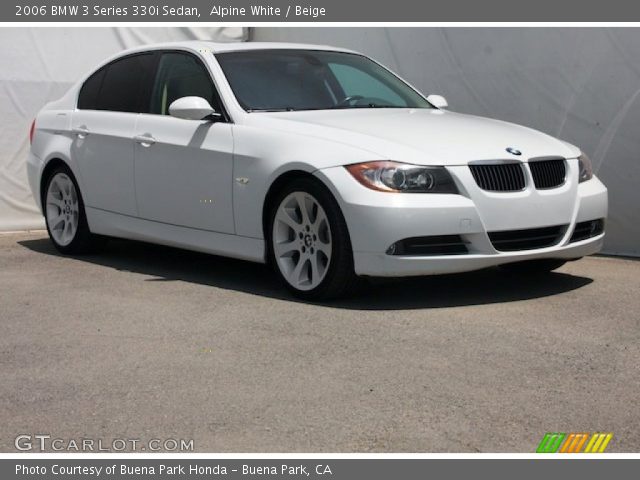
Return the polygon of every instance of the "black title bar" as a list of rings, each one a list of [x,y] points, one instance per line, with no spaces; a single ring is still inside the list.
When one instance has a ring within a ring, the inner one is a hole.
[[[438,0],[434,1],[398,0],[389,1],[373,0],[212,0],[178,0],[140,1],[106,0],[16,0],[12,2],[0,2],[0,22],[245,22],[249,23],[264,22],[448,22],[640,22],[640,4],[627,0],[610,0],[606,2],[591,0],[538,0],[531,2],[508,0]]]

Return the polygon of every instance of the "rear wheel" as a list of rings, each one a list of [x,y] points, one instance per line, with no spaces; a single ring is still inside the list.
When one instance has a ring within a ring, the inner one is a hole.
[[[540,259],[538,260],[532,260],[501,265],[500,268],[509,272],[523,274],[541,274],[550,272],[564,265],[568,261],[560,259]]]
[[[350,292],[358,281],[353,268],[353,256],[347,226],[337,203],[325,187],[310,179],[299,179],[292,182],[283,189],[277,197],[271,210],[268,234],[268,251],[269,259],[277,273],[286,286],[297,296],[306,299],[325,299],[343,296]]]
[[[52,171],[46,183],[46,189],[43,196],[43,207],[48,233],[56,249],[62,253],[67,254],[84,253],[95,249],[104,243],[103,238],[91,234],[87,221],[83,201],[76,180],[68,167],[60,166]]]

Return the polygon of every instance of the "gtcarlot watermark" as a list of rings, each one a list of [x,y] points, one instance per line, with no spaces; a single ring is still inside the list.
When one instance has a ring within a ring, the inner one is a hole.
[[[15,438],[14,443],[15,448],[20,451],[53,452],[131,452],[135,451],[166,452],[188,452],[194,450],[194,439],[175,439],[174,438],[145,440],[130,438],[97,439],[91,438],[68,439],[55,437],[49,434],[20,434]]]

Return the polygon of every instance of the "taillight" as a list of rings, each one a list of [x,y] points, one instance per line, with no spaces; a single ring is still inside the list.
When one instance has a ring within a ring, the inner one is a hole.
[[[35,130],[35,119],[34,119],[31,125],[29,133],[29,137],[30,145],[33,141],[33,138]]]

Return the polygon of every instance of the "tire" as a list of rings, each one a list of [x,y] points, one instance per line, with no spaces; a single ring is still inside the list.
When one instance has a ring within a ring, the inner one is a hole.
[[[541,259],[539,260],[532,260],[507,264],[501,265],[500,268],[511,273],[524,274],[541,274],[548,273],[564,265],[568,260],[556,259]]]
[[[292,181],[281,190],[272,203],[268,219],[267,240],[267,252],[268,260],[283,283],[295,296],[307,300],[324,300],[345,296],[353,291],[360,281],[354,272],[352,247],[346,223],[338,204],[329,191],[315,179],[301,178]]]
[[[42,199],[43,211],[49,236],[56,249],[62,254],[78,254],[92,252],[103,246],[105,242],[104,237],[94,235],[89,231],[83,200],[76,180],[70,169],[66,166],[61,165],[53,169],[46,180]]]

